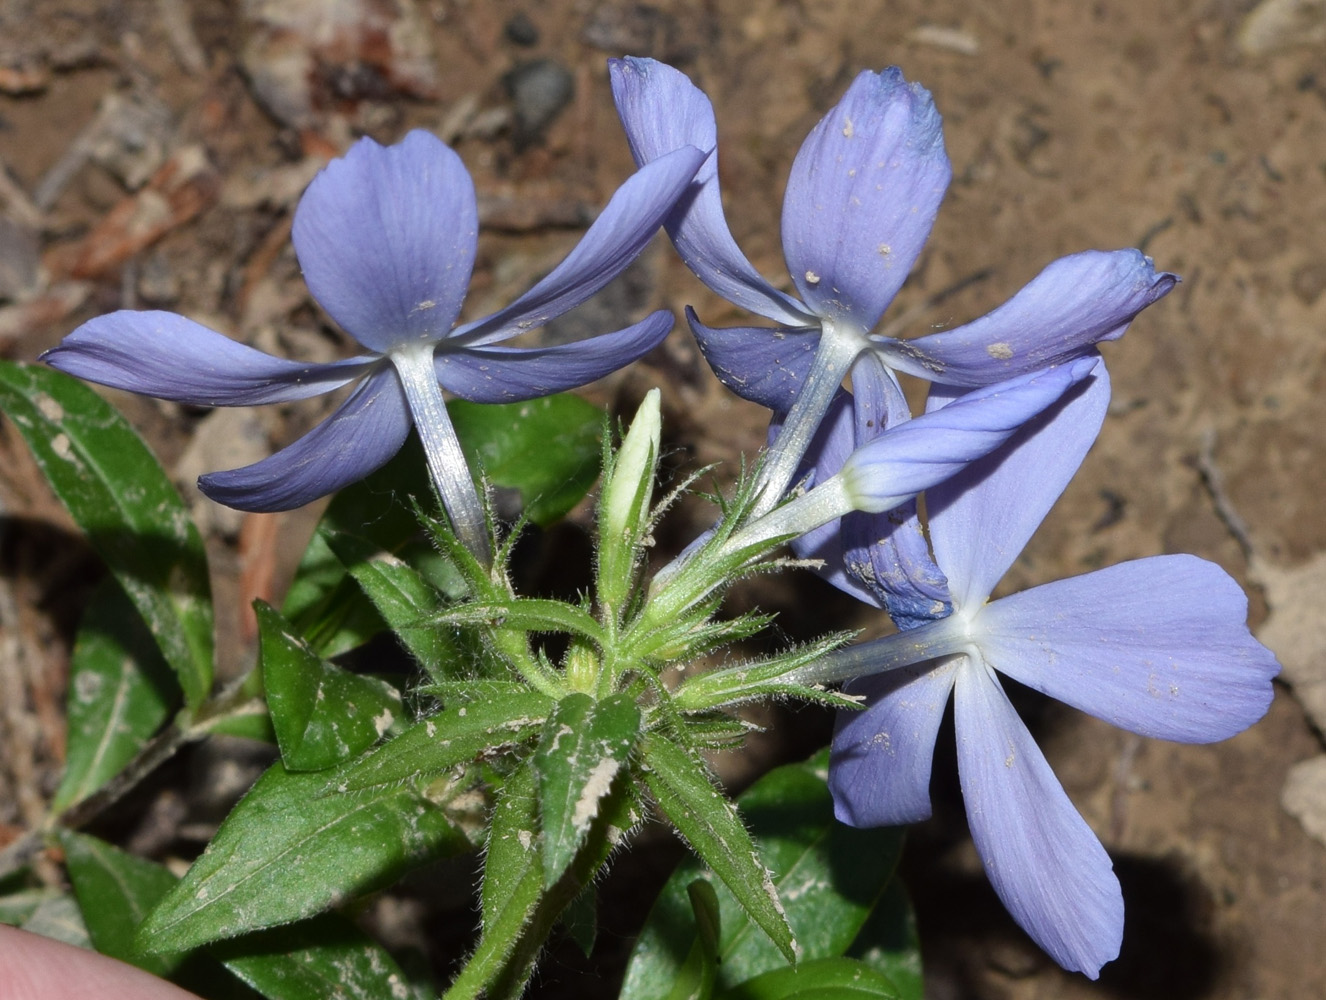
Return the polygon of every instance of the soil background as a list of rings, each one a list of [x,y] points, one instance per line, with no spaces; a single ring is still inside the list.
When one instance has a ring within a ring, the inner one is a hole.
[[[955,176],[929,244],[886,319],[908,336],[972,319],[1005,300],[1053,258],[1082,249],[1139,246],[1184,282],[1105,351],[1116,388],[1110,418],[1093,453],[1003,586],[1011,590],[1155,552],[1191,552],[1222,564],[1250,593],[1250,620],[1282,657],[1291,678],[1260,725],[1221,746],[1191,747],[1142,740],[1034,696],[1020,702],[1059,776],[1117,863],[1129,913],[1123,953],[1096,984],[1058,971],[1001,912],[966,837],[951,750],[936,762],[936,817],[913,834],[904,870],[917,905],[930,998],[1274,1000],[1326,997],[1326,849],[1280,806],[1287,775],[1323,751],[1310,717],[1325,578],[1326,368],[1326,17],[1321,4],[1232,0],[985,0],[760,0],[696,3],[263,0],[0,0],[0,352],[29,362],[84,320],[114,308],[169,308],[275,353],[323,361],[352,349],[309,300],[289,243],[290,210],[317,168],[361,133],[392,142],[412,127],[430,128],[455,145],[477,180],[483,228],[468,316],[507,302],[555,264],[633,166],[612,106],[604,59],[628,53],[666,59],[688,72],[716,105],[727,214],[738,242],[763,274],[785,282],[778,228],[783,183],[802,138],[860,70],[895,65],[933,91]],[[58,771],[67,642],[97,567],[11,430],[0,430],[0,513],[4,520],[0,820],[11,837],[36,821]],[[671,474],[719,460],[730,471],[762,443],[768,414],[721,389],[683,327],[643,363],[585,393],[626,413],[651,384],[663,384]],[[232,673],[253,657],[249,600],[279,596],[317,511],[244,518],[198,500],[223,604],[221,656]],[[327,404],[213,413],[112,393],[187,491],[199,472],[250,462],[305,431]],[[603,889],[612,929],[597,965],[558,948],[536,982],[536,995],[610,996],[633,928],[678,850],[659,835],[616,868]],[[556,341],[623,326],[653,308],[694,306],[707,324],[732,325],[745,318],[700,286],[661,240],[602,297],[541,335]],[[850,624],[878,631],[883,624],[807,576],[753,584],[732,597],[778,610],[787,640]],[[804,755],[828,737],[822,713],[784,713],[747,754],[716,762],[735,789],[775,762]],[[468,902],[403,902],[395,920],[423,948],[474,924]],[[134,822],[145,853],[168,856],[198,812],[161,806],[163,791]],[[580,514],[541,540],[539,580],[564,589],[545,567],[587,557]],[[706,525],[706,508],[682,507],[659,544],[674,551]],[[1321,793],[1294,798],[1296,813],[1323,809]]]

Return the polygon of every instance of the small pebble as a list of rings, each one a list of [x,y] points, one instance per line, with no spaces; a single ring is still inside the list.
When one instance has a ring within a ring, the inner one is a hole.
[[[503,83],[514,104],[517,142],[522,144],[533,141],[549,126],[572,99],[574,91],[574,80],[570,71],[551,59],[540,59],[519,65],[504,76]]]
[[[539,30],[525,12],[518,12],[504,26],[505,37],[513,44],[524,47],[532,47],[538,44],[540,37]]]

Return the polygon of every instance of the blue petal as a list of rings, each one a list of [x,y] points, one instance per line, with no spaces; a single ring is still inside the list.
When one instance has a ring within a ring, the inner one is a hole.
[[[310,184],[295,212],[292,237],[311,294],[337,323],[366,347],[381,353],[410,340],[438,340],[448,333],[460,310],[471,275],[476,250],[477,208],[472,180],[457,154],[430,133],[414,130],[395,146],[383,147],[367,137],[358,141],[342,159],[333,160]]]
[[[696,175],[690,190],[664,224],[681,258],[708,287],[732,303],[786,326],[803,326],[815,320],[803,305],[769,284],[740,252],[725,221],[719,188],[716,127],[712,107],[707,97],[682,73],[653,59],[629,58],[609,61],[610,73],[617,108],[636,162],[643,165],[687,144],[711,154]]]
[[[961,471],[965,466],[999,447],[1040,411],[1053,404],[1073,385],[1089,376],[1096,360],[1089,359],[974,391],[950,405],[897,426],[852,452],[841,472],[848,495],[857,509],[877,513],[889,510]],[[941,559],[940,567],[952,574]]]
[[[509,306],[488,317],[457,328],[451,336],[467,345],[498,342],[542,325],[580,304],[625,270],[653,238],[661,222],[691,180],[705,154],[688,145],[641,168],[618,189],[606,207],[569,254],[552,272]]]
[[[872,592],[878,605],[883,606],[900,629],[908,629],[951,613],[951,605],[945,578],[930,556],[929,546],[921,527],[915,499],[883,514],[852,513],[841,520],[846,570]],[[862,445],[910,418],[905,397],[891,372],[875,357],[867,355],[858,360],[852,371],[855,441]]]
[[[934,555],[947,576],[954,601],[960,608],[973,609],[981,606],[1018,555],[1078,469],[1102,425],[1110,397],[1110,384],[1103,361],[1097,360],[1092,377],[1036,416],[1005,444],[926,493]],[[934,385],[927,406],[932,410],[960,390]]]
[[[840,389],[826,412],[807,451],[798,476],[808,488],[834,475],[841,467],[855,446],[851,393]],[[847,571],[842,533],[843,519],[836,519],[813,529],[792,540],[790,546],[798,559],[821,562],[813,571],[835,587],[867,604],[880,606],[874,594]],[[771,441],[781,429],[781,418],[776,415],[769,434]]]
[[[394,370],[385,366],[366,378],[336,411],[315,428],[279,452],[251,466],[201,476],[198,484],[203,493],[218,502],[243,510],[260,512],[286,510],[303,505],[362,479],[386,463],[402,447],[411,426],[404,395]]]
[[[1096,978],[1102,965],[1118,956],[1123,930],[1123,900],[1111,861],[1094,834],[1074,808],[992,673],[985,665],[968,661],[958,671],[955,696],[955,718],[960,776],[971,833],[981,860],[998,896],[1019,925],[1062,967]]]
[[[856,827],[890,826],[922,821],[931,815],[929,786],[937,732],[958,670],[955,660],[942,664],[923,664],[851,682],[844,689],[846,693],[868,696],[868,707],[858,712],[840,711],[832,745],[828,783],[834,798],[835,814],[840,821]]]
[[[782,231],[785,258],[798,292],[817,314],[845,321],[864,332],[872,329],[901,286],[926,241],[952,173],[943,145],[941,122],[928,90],[906,82],[896,67],[878,73],[861,72],[842,99],[811,132],[794,161],[784,201]]]
[[[721,382],[738,396],[780,413],[786,413],[791,407],[812,365],[820,338],[819,329],[774,329],[753,327],[711,328],[701,323],[692,309],[687,307],[686,316],[702,353]]]
[[[295,400],[318,395],[344,385],[357,377],[372,360],[354,359],[327,364],[305,364],[267,355],[177,314],[167,312],[122,310],[89,320],[39,359],[66,373],[118,389],[203,406],[251,405]]]
[[[1025,684],[1120,727],[1146,736],[1188,743],[1211,743],[1240,733],[1266,714],[1273,696],[1272,680],[1280,669],[1273,654],[1253,638],[1245,624],[1248,601],[1239,585],[1216,565],[1189,555],[1168,555],[1132,561],[1073,578],[1040,586],[996,601],[981,609],[971,627],[972,637],[992,666]]]
[[[510,402],[535,398],[587,384],[629,364],[659,345],[673,326],[674,318],[669,311],[657,311],[632,327],[577,342],[542,348],[515,348],[500,346],[472,347],[449,351],[445,343],[438,352],[435,363],[438,380],[445,389],[464,399],[488,403]]]
[[[929,380],[964,386],[984,385],[1061,363],[1089,352],[1096,343],[1121,337],[1131,320],[1143,309],[1168,293],[1179,280],[1174,274],[1155,271],[1152,261],[1137,250],[1087,251],[1059,259],[1047,267],[1009,301],[978,320],[952,330],[905,341],[874,337],[878,350],[892,368]]]

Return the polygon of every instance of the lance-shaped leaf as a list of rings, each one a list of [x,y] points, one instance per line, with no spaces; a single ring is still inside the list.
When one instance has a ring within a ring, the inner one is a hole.
[[[905,888],[900,880],[895,878],[891,882],[846,955],[858,959],[887,976],[894,984],[902,1000],[923,1000],[924,993],[919,936],[913,910]]]
[[[709,1000],[717,986],[721,931],[721,916],[718,898],[712,884],[703,878],[691,882],[687,887],[697,933],[690,953],[678,972],[666,1000]]]
[[[77,902],[72,895],[61,893],[42,900],[35,909],[21,925],[22,929],[78,947],[92,949],[93,945]]]
[[[260,601],[254,603],[259,625],[261,663],[270,716],[285,765],[292,770],[317,770],[335,765],[367,749],[381,737],[402,712],[401,697],[393,687],[380,679],[358,675],[319,658],[275,609]]]
[[[553,887],[582,847],[601,804],[619,773],[629,767],[629,759],[640,734],[641,714],[633,699],[621,693],[597,702],[587,694],[574,693],[560,700],[545,724],[541,740],[532,760],[537,773],[545,888]]]
[[[327,544],[346,568],[386,625],[395,633],[403,645],[435,679],[458,676],[475,658],[463,651],[452,630],[438,626],[431,621],[447,604],[448,595],[441,593],[433,583],[403,561],[383,551],[370,539],[356,534],[328,533]]]
[[[535,771],[530,765],[518,767],[505,781],[493,811],[485,855],[481,892],[482,930],[484,935],[492,934],[500,921],[524,920],[507,912],[512,909],[531,912],[542,892],[543,882]]]
[[[62,895],[59,890],[48,888],[26,888],[0,896],[0,924],[12,926],[20,926],[32,916],[42,904],[50,902]]]
[[[718,994],[717,1000],[904,1000],[894,983],[884,974],[859,961],[846,958],[826,958],[802,963],[796,967],[775,969],[748,980],[736,987]]]
[[[662,811],[699,857],[715,872],[752,920],[756,922],[789,963],[797,960],[798,948],[777,891],[753,841],[731,802],[714,786],[700,761],[674,742],[652,733],[641,741],[644,782]]]
[[[177,883],[177,878],[165,868],[91,836],[65,831],[60,836],[66,864],[77,900],[92,941],[98,951],[164,977],[178,965],[183,955],[143,954],[133,945],[135,932],[149,911]]]
[[[526,762],[508,777],[494,812],[486,854],[482,899],[482,932],[479,944],[442,1000],[512,1000],[521,996],[538,954],[561,913],[591,881],[612,850],[639,819],[631,781],[618,779],[601,807],[584,846],[560,881],[549,890],[544,887],[542,852],[538,845],[536,779],[532,767]]]
[[[197,707],[209,693],[212,682],[212,615],[207,567],[201,539],[165,472],[127,422],[105,401],[82,382],[51,369],[0,361],[0,405],[25,439],[44,475],[133,603],[177,677],[189,707]]]
[[[324,773],[290,773],[279,762],[269,769],[231,812],[204,853],[142,925],[138,945],[153,952],[177,950],[308,917],[353,896],[383,887],[409,868],[443,855],[468,850],[469,842],[440,809],[410,787],[398,785],[356,795],[323,794],[327,779]]]
[[[345,792],[392,785],[420,776],[434,775],[473,760],[486,751],[518,744],[534,738],[540,731],[554,703],[547,696],[527,689],[488,701],[454,704],[419,722],[358,760],[347,765],[325,780],[328,791]]]
[[[68,731],[65,772],[50,809],[56,814],[96,791],[119,772],[168,718],[172,704],[178,704],[179,688],[151,635],[121,589],[111,579],[98,586],[79,626],[71,658],[68,706]]]
[[[414,513],[414,501],[428,501],[432,496],[424,453],[417,437],[411,436],[398,454],[380,470],[338,492],[327,507],[297,569],[281,610],[320,656],[333,657],[363,643],[386,627],[381,617],[361,599],[361,591],[326,541],[337,533],[352,532],[371,543],[372,555],[383,551],[404,558],[407,554],[412,565],[426,556],[436,559],[436,554],[425,541]]]
[[[872,934],[869,944],[861,944],[865,931],[886,892],[901,850],[902,834],[896,829],[857,830],[835,822],[831,796],[825,784],[827,755],[823,753],[808,761],[775,769],[752,786],[737,800],[786,907],[786,917],[802,950],[802,962],[843,955],[856,946],[888,949],[890,960],[907,949],[892,924]],[[669,995],[663,985],[678,976],[693,950],[697,934],[690,916],[686,887],[704,872],[696,860],[683,861],[659,896],[633,952],[621,997],[625,1000],[664,1000]],[[719,988],[728,989],[770,970],[786,967],[782,956],[759,930],[734,894],[718,886],[722,934],[719,956]]]
[[[422,997],[388,952],[348,920],[329,913],[292,926],[268,930],[212,946],[208,951],[246,984],[273,1000],[418,1000]]]
[[[524,598],[513,598],[508,600],[467,603],[438,614],[435,620],[440,623],[453,624],[491,624],[528,632],[558,632],[581,636],[602,645],[606,640],[603,630],[595,618],[584,609],[562,601]]]
[[[519,490],[525,515],[536,524],[546,527],[568,513],[585,495],[598,478],[603,411],[576,396],[564,393],[510,404],[486,404],[452,400],[446,406],[471,469],[480,469],[493,485]]]

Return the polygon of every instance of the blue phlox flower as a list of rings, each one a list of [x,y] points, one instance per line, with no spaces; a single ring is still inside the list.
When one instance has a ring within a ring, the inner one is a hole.
[[[922,250],[951,177],[940,117],[927,90],[905,80],[897,68],[859,74],[838,104],[813,128],[792,164],[782,211],[782,246],[796,298],[772,286],[741,253],[725,220],[720,195],[714,114],[708,98],[681,72],[654,60],[631,58],[611,62],[614,97],[636,161],[644,164],[685,144],[715,150],[664,224],[682,259],[708,287],[730,301],[775,323],[774,327],[711,328],[688,309],[689,323],[715,373],[735,393],[780,413],[789,412],[826,349],[838,359],[825,364],[820,413],[843,374],[861,356],[873,356],[891,378],[895,371],[958,386],[988,385],[1087,355],[1099,341],[1117,339],[1138,312],[1168,293],[1177,281],[1137,250],[1083,252],[1054,261],[1004,305],[966,326],[905,341],[871,333]],[[907,417],[904,412],[882,414],[888,424]]]
[[[1109,398],[1109,381],[1101,364],[1093,376],[991,453],[925,493],[934,563],[945,579],[951,614],[849,650],[856,679],[846,689],[867,697],[867,709],[842,717],[833,742],[830,782],[839,819],[861,827],[916,822],[930,815],[929,785],[935,740],[950,694],[954,698],[960,779],[973,840],[992,884],[1015,920],[1062,966],[1096,978],[1102,965],[1117,956],[1122,936],[1124,902],[1109,857],[1067,796],[1001,687],[998,673],[1141,736],[1191,743],[1213,742],[1233,736],[1257,721],[1269,707],[1278,663],[1246,628],[1247,598],[1221,568],[1193,556],[1167,555],[1136,560],[990,601],[988,597],[1074,474],[1099,430]],[[940,412],[961,390],[935,387],[928,409]]]
[[[671,314],[662,310],[625,329],[574,343],[540,348],[515,348],[501,343],[549,321],[581,303],[621,273],[646,245],[705,157],[688,146],[648,164],[625,182],[565,260],[514,303],[484,318],[457,325],[476,256],[478,221],[474,184],[458,155],[431,133],[416,130],[388,148],[364,137],[314,178],[295,211],[292,238],[311,295],[365,351],[357,357],[325,364],[309,364],[273,357],[173,313],[120,311],[84,323],[42,358],[54,367],[103,385],[197,405],[224,406],[294,401],[353,384],[353,391],[325,421],[283,450],[251,466],[202,476],[199,486],[212,499],[244,510],[267,511],[295,508],[361,479],[387,462],[404,443],[412,423],[418,425],[433,463],[436,439],[451,434],[438,385],[464,399],[488,403],[524,400],[586,384],[635,360],[661,342],[672,326]],[[446,499],[447,480],[470,475],[454,448],[433,473]]]

